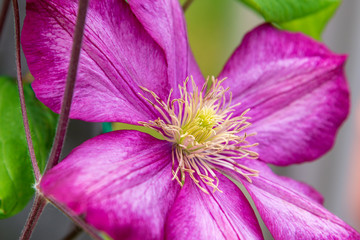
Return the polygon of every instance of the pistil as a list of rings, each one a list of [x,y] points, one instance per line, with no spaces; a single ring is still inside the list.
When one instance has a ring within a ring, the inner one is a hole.
[[[177,180],[182,187],[185,182],[186,172],[197,186],[204,192],[208,192],[201,182],[213,188],[213,191],[221,191],[218,187],[219,181],[214,170],[221,168],[228,168],[242,175],[251,183],[251,177],[258,176],[259,172],[238,163],[236,160],[244,158],[253,159],[257,159],[259,154],[249,149],[257,144],[250,144],[246,139],[256,133],[248,134],[244,130],[250,126],[248,120],[251,118],[246,116],[250,109],[247,109],[238,116],[233,116],[234,108],[240,104],[231,105],[232,95],[228,93],[229,99],[226,99],[229,88],[224,89],[221,84],[225,79],[219,80],[211,77],[211,87],[207,90],[207,83],[199,90],[192,78],[191,81],[193,92],[188,91],[189,78],[184,82],[183,86],[179,86],[180,94],[180,98],[171,100],[171,91],[166,102],[159,98],[154,92],[142,87],[142,90],[151,94],[154,100],[152,101],[143,96],[163,117],[152,121],[139,123],[160,132],[165,139],[173,144],[172,153],[172,168],[173,180]]]

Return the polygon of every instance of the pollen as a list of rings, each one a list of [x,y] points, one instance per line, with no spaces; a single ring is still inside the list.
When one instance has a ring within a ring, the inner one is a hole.
[[[245,131],[250,125],[249,121],[250,117],[246,116],[250,109],[247,109],[240,114],[234,115],[234,111],[239,104],[231,105],[232,95],[228,88],[224,89],[221,84],[225,79],[219,80],[213,77],[210,80],[211,86],[207,88],[209,80],[199,90],[191,77],[191,84],[188,77],[182,86],[179,86],[180,94],[179,98],[172,99],[172,89],[167,100],[160,99],[154,92],[142,87],[142,90],[151,94],[153,98],[152,101],[141,94],[159,113],[163,117],[147,122],[139,122],[144,126],[156,130],[163,136],[165,140],[172,143],[172,168],[173,180],[177,180],[182,187],[185,182],[187,174],[201,190],[208,193],[206,185],[210,187],[215,191],[220,191],[218,178],[216,177],[216,173],[226,168],[230,169],[240,174],[252,183],[251,177],[257,177],[259,172],[238,163],[237,160],[243,158],[254,159],[258,159],[258,154],[250,149],[258,143],[251,144],[246,140],[257,133],[253,133],[249,134]],[[189,83],[192,87],[192,92],[188,90]]]
[[[203,107],[205,108],[199,110],[194,119],[183,126],[181,126],[181,131],[186,134],[194,137],[196,142],[201,143],[205,141],[211,133],[212,130],[216,123],[216,112],[212,109],[207,107]]]
[[[211,130],[214,126],[216,122],[216,118],[215,116],[216,112],[211,108],[204,108],[200,110],[198,114],[195,118],[195,121],[198,127],[207,131]]]

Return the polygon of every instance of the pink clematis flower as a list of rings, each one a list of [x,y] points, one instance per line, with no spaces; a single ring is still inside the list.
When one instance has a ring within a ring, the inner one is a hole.
[[[263,220],[275,239],[360,239],[359,233],[324,208],[322,196],[310,186],[292,179],[275,175],[266,164],[269,163],[282,166],[314,160],[329,150],[333,144],[336,131],[348,114],[349,96],[343,68],[345,57],[331,52],[323,45],[301,34],[280,31],[267,24],[258,27],[246,35],[225,66],[219,77],[212,79],[212,87],[206,91],[205,82],[192,55],[188,43],[184,18],[178,0],[106,0],[92,0],[89,7],[71,117],[88,121],[140,124],[155,129],[163,135],[162,140],[137,131],[116,131],[98,136],[82,144],[43,177],[39,189],[45,196],[70,208],[74,214],[82,215],[88,223],[115,239],[264,239],[253,210],[243,193],[228,177],[242,184],[250,194]],[[55,112],[59,112],[63,92],[76,17],[77,0],[27,0],[27,16],[23,27],[22,42],[30,70],[35,78],[33,88],[38,98]]]

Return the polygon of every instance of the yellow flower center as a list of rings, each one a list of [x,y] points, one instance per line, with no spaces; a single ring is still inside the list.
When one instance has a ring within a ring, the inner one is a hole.
[[[207,193],[207,190],[201,186],[200,181],[211,187],[215,190],[219,190],[218,186],[219,182],[213,169],[228,168],[241,174],[250,182],[252,176],[258,176],[258,171],[249,168],[238,163],[237,159],[246,158],[255,159],[259,156],[257,153],[248,149],[258,144],[248,144],[246,138],[255,134],[247,134],[244,130],[251,124],[247,121],[251,118],[244,115],[251,109],[248,109],[238,116],[233,116],[234,108],[240,104],[231,105],[231,93],[229,93],[230,99],[226,102],[226,94],[229,89],[224,89],[220,84],[226,79],[218,80],[213,77],[211,86],[206,92],[207,84],[206,82],[200,91],[192,79],[192,93],[187,91],[188,79],[179,87],[180,93],[180,98],[171,100],[171,92],[166,103],[153,92],[145,88],[141,88],[152,95],[155,101],[151,101],[143,96],[162,116],[162,119],[140,123],[161,133],[165,140],[173,143],[172,157],[173,165],[172,169],[173,179],[177,180],[181,186],[185,183],[186,172],[200,189]]]
[[[196,117],[195,116],[195,121],[196,125],[204,131],[208,131],[212,129],[214,126],[216,122],[216,115],[215,117],[216,112],[211,108],[206,107],[204,108],[199,110],[199,111]]]

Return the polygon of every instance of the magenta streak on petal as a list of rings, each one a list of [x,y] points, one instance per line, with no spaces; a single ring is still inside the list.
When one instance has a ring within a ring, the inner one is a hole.
[[[138,85],[150,88],[155,88],[159,96],[166,98],[171,87],[168,83],[166,60],[162,49],[154,42],[131,12],[127,3],[123,1],[91,1],[88,12],[87,24],[84,37],[83,50],[81,55],[78,76],[72,108],[71,117],[89,121],[119,121],[131,123],[158,118],[158,113],[137,94],[142,92]],[[27,15],[22,37],[22,44],[29,64],[30,70],[35,77],[33,86],[38,98],[55,111],[59,111],[64,82],[66,74],[72,38],[70,34],[73,30],[75,19],[76,2],[68,1],[53,1],[49,3],[42,1],[27,1]]]
[[[224,193],[217,192],[212,193],[212,189],[203,185],[203,187],[208,188],[209,194],[205,194],[191,181],[186,181],[171,210],[167,219],[165,229],[166,239],[226,239],[263,239],[261,230],[259,226],[255,215],[246,198],[237,186],[224,176],[217,174],[220,181],[220,188]]]
[[[243,194],[230,180],[220,175],[220,188],[224,193],[216,192],[206,196],[188,177],[181,191],[179,184],[171,179],[171,144],[142,133],[125,131],[105,134],[90,140],[78,147],[62,162],[42,178],[40,189],[44,195],[72,209],[75,214],[83,215],[88,223],[116,239],[202,239],[262,239],[261,232],[253,211]],[[261,143],[254,150],[260,154],[260,160],[281,165],[312,160],[327,151],[331,146],[336,131],[348,112],[348,92],[343,71],[344,57],[333,54],[321,44],[299,34],[288,33],[277,30],[268,25],[263,25],[248,34],[227,64],[220,76],[230,78],[225,82],[234,94],[234,102],[243,101],[242,105],[236,109],[238,113],[250,107],[253,124],[249,132],[255,131],[259,134],[250,141]],[[90,121],[119,121],[131,123],[153,120],[158,117],[154,110],[137,95],[139,85],[153,91],[165,101],[171,89],[175,88],[173,98],[179,95],[177,85],[182,83],[190,74],[199,86],[204,81],[189,48],[183,15],[178,0],[138,1],[93,0],[90,5],[75,95],[72,117]],[[339,237],[359,237],[354,230],[321,206],[323,198],[317,191],[302,183],[274,175],[262,161],[241,159],[244,166],[260,171],[260,177],[252,177],[252,185],[237,175],[233,177],[244,184],[252,197],[264,221],[274,236],[279,239],[304,239]],[[28,11],[23,32],[23,45],[31,71],[36,79],[33,85],[38,97],[54,110],[59,109],[72,39],[71,34],[75,19],[76,1],[30,1],[26,2]]]
[[[188,60],[188,71],[186,75],[192,78],[195,82],[198,87],[202,87],[205,82],[205,80],[200,70],[196,61],[190,48],[189,47]],[[193,89],[190,83],[189,86],[189,90],[193,91]]]
[[[144,103],[144,99],[140,97],[141,96],[134,91],[134,90],[126,79],[131,79],[130,76],[124,77],[121,72],[120,73],[114,64],[109,58],[102,50],[101,48],[96,45],[92,39],[87,36],[85,36],[85,40],[89,41],[89,45],[94,47],[104,58],[105,62],[108,62],[114,70],[121,78],[126,85],[129,91],[135,96],[137,96],[137,100]],[[103,71],[106,76],[111,82],[115,88],[113,91],[115,92],[117,91],[121,92],[122,89],[118,86],[116,86],[116,79],[115,79],[108,75],[107,71],[98,63],[102,61],[96,61],[96,55],[94,56],[91,55],[92,49],[90,48],[88,49],[83,49],[83,50],[90,59],[95,63],[97,67]],[[58,22],[61,27],[71,36],[71,32],[67,31],[66,26]],[[72,21],[65,16],[64,14],[63,16],[67,21],[71,22]],[[97,39],[100,41],[105,45],[106,43],[103,42],[102,39]],[[96,33],[92,32],[93,35],[96,35]],[[89,32],[93,31],[89,28]],[[52,10],[56,11],[56,8]],[[107,87],[111,88],[111,85]],[[153,109],[148,109],[151,110]]]
[[[107,233],[114,239],[162,239],[166,215],[175,199],[180,187],[176,181],[172,181],[171,166],[171,145],[167,142],[156,139],[146,134],[133,131],[118,131],[101,135],[86,142],[74,149],[72,153],[43,177],[40,187],[41,191],[45,196],[50,197],[60,204],[64,204],[78,215],[84,215],[87,222],[96,228]]]
[[[247,106],[251,107],[254,122],[260,121],[295,102],[293,101],[298,101],[318,88],[320,88],[325,84],[329,84],[337,78],[340,73],[345,59],[341,56],[333,59],[324,59],[317,57],[308,58],[307,62],[299,59],[294,59],[282,60],[262,66],[260,62],[257,67],[261,67],[264,71],[261,76],[256,76],[258,82],[254,83],[246,89],[242,95],[236,95],[235,101],[239,101],[244,104],[239,110],[243,110]],[[243,75],[247,77],[248,73]]]
[[[260,144],[253,150],[259,153],[261,160],[278,165],[286,165],[314,160],[326,152],[332,147],[337,130],[348,114],[349,106],[349,95],[346,80],[343,72],[345,57],[334,54],[323,45],[301,34],[289,33],[279,30],[265,24],[248,33],[226,65],[219,78],[228,77],[224,84],[231,87],[234,98],[234,103],[241,102],[235,114],[239,114],[247,108],[252,108],[248,114],[253,119],[249,121],[253,124],[247,131],[248,133],[257,132],[256,136],[248,139],[253,143],[257,142]]]
[[[360,239],[360,235],[355,230],[340,219],[321,206],[322,200],[321,195],[312,188],[303,183],[297,182],[284,177],[280,177],[271,172],[270,168],[260,161],[244,160],[241,163],[260,171],[260,176],[252,178],[253,182],[250,183],[238,175],[227,172],[232,177],[243,184],[251,196],[259,212],[261,217],[275,239],[284,240],[295,239]]]
[[[188,42],[186,30],[186,24],[182,10],[178,0],[161,0],[157,1],[147,0],[130,0],[129,4],[132,10],[147,31],[165,52],[168,66],[168,74],[170,83],[174,89],[174,98],[179,97],[179,90],[177,86],[182,83],[188,77],[192,75],[199,88],[204,84],[204,79],[196,63],[193,58]]]

